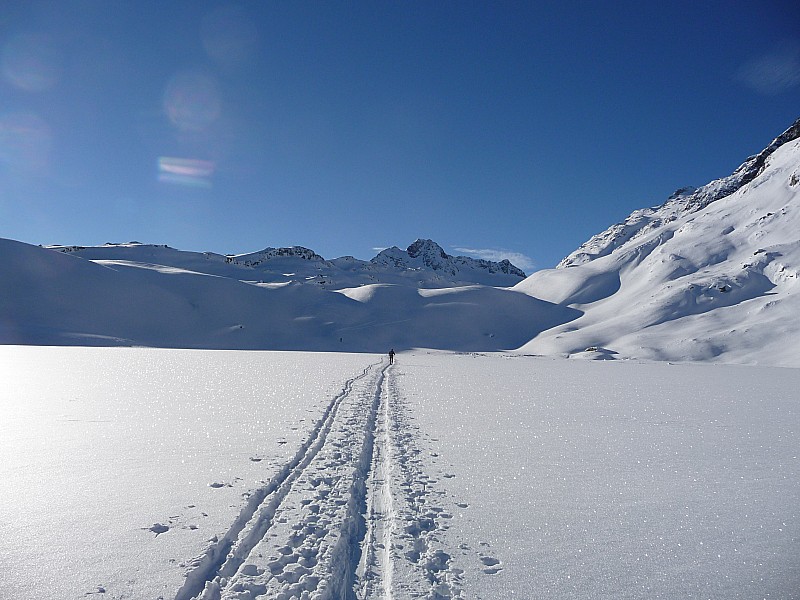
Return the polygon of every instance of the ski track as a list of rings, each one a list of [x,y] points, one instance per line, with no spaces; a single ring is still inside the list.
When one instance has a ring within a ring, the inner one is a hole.
[[[447,521],[453,517],[441,505],[446,493],[435,488],[437,480],[426,473],[418,443],[418,427],[413,424],[410,410],[404,398],[398,392],[396,380],[391,377],[388,383],[388,400],[385,410],[388,427],[386,451],[392,458],[384,463],[391,469],[390,484],[386,490],[397,508],[393,515],[392,548],[387,557],[390,573],[391,591],[382,595],[365,596],[365,600],[375,598],[399,600],[423,598],[427,600],[443,600],[462,597],[462,570],[452,565],[452,557],[442,549],[440,535],[449,528]]]
[[[376,362],[348,381],[330,403],[300,449],[269,483],[254,492],[227,532],[196,559],[174,600],[252,600],[258,598],[281,600],[393,600],[416,599],[442,600],[462,597],[462,571],[452,566],[450,556],[441,549],[440,533],[447,529],[448,513],[438,505],[444,493],[435,490],[436,480],[426,475],[418,446],[418,434],[406,403],[398,392],[393,366]]]

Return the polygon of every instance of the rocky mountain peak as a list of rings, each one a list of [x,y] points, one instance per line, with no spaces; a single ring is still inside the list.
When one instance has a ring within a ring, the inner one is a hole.
[[[418,239],[407,248],[407,253],[410,258],[420,260],[423,266],[430,268],[437,271],[442,271],[454,276],[458,270],[454,265],[449,255],[436,243],[428,239]]]
[[[501,272],[508,274],[517,276],[523,278],[527,277],[526,273],[522,270],[517,267],[507,259],[502,259],[498,264]]]
[[[415,258],[421,255],[424,256],[437,256],[442,259],[446,259],[449,257],[442,248],[435,242],[429,239],[418,239],[407,248],[407,252],[410,257]]]
[[[259,252],[252,253],[228,257],[228,262],[231,263],[249,267],[256,267],[268,261],[278,258],[297,258],[308,261],[320,262],[324,262],[325,259],[312,250],[302,246],[294,246],[275,248],[269,247]]]

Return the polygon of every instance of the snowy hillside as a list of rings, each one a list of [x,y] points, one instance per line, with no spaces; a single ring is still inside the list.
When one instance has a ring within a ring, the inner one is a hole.
[[[149,245],[136,242],[89,247],[75,246],[49,246],[48,248],[72,254],[92,261],[156,265],[228,277],[233,279],[266,283],[289,283],[294,282],[314,284],[335,290],[369,284],[399,284],[427,288],[453,287],[467,285],[512,286],[525,278],[526,274],[507,260],[496,262],[460,256],[450,256],[437,244],[430,240],[418,239],[405,250],[395,247],[384,250],[368,262],[349,256],[327,260],[312,250],[301,246],[278,248],[267,248],[261,251],[238,255],[222,255],[206,252],[202,253],[177,250],[164,245]]]
[[[730,195],[752,181],[766,169],[769,158],[779,147],[800,137],[800,118],[795,123],[758,154],[750,157],[731,175],[714,181],[699,188],[686,187],[677,190],[662,206],[634,211],[626,220],[594,236],[575,251],[561,261],[557,268],[561,268],[585,263],[601,256],[605,256],[624,244],[678,218],[701,210],[713,202]]]
[[[636,357],[665,360],[715,360],[727,362],[755,362],[777,365],[800,365],[800,218],[800,119],[761,154],[747,160],[734,174],[695,190],[682,190],[660,207],[636,211],[627,220],[596,236],[563,261],[557,269],[537,272],[514,288],[536,297],[584,312],[580,319],[544,332],[523,347],[524,351],[549,354],[581,354],[591,357]]]
[[[416,346],[460,350],[504,350],[518,347],[544,329],[578,316],[579,312],[506,289],[476,285],[421,290],[414,285],[381,283],[337,290],[290,279],[271,283],[251,280],[268,272],[230,261],[219,255],[180,252],[163,246],[121,245],[59,252],[9,240],[0,240],[0,316],[0,342],[7,344],[86,345],[136,345],[162,347],[350,351],[384,351],[391,346],[400,349]],[[276,258],[283,267],[319,260],[290,256],[291,265]]]

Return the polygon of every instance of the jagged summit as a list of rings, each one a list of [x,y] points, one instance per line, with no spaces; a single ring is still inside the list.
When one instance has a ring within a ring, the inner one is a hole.
[[[461,256],[452,256],[448,254],[435,242],[429,239],[418,239],[404,251],[395,246],[382,251],[374,258],[370,262],[376,265],[390,266],[394,268],[410,271],[430,270],[437,274],[461,279],[465,281],[478,280],[484,280],[487,276],[508,281],[518,281],[526,277],[525,273],[506,259],[497,262]]]
[[[498,262],[449,255],[434,241],[427,239],[417,239],[405,251],[395,246],[382,251],[368,262],[349,256],[328,260],[310,249],[302,246],[280,247],[269,247],[257,252],[224,256],[217,254],[180,251],[165,245],[142,244],[135,242],[90,247],[78,246],[48,246],[48,248],[71,253],[93,261],[158,266],[264,283],[291,283],[318,284],[329,289],[341,289],[376,283],[400,284],[426,288],[463,286],[475,284],[502,287],[515,285],[525,278],[525,273],[506,260]]]
[[[407,248],[407,253],[413,258],[420,256],[426,261],[427,261],[434,265],[440,259],[447,260],[448,256],[444,250],[434,241],[427,239],[418,239]]]
[[[748,158],[729,176],[715,180],[699,188],[685,187],[676,191],[660,206],[636,210],[623,221],[592,237],[560,262],[556,268],[563,268],[586,263],[611,253],[618,247],[684,215],[701,210],[717,200],[727,197],[751,182],[763,172],[771,155],[779,148],[789,142],[800,138],[800,117],[789,128],[776,138],[761,152]]]
[[[278,258],[297,258],[308,261],[325,262],[325,259],[312,250],[302,246],[292,246],[276,248],[269,247],[259,252],[228,256],[228,262],[250,267],[256,267],[268,261]]]
[[[384,250],[370,261],[375,265],[391,265],[397,268],[413,270],[418,270],[424,268],[454,276],[458,273],[458,269],[454,265],[451,257],[434,241],[427,239],[416,239],[406,250],[402,250],[395,246]]]

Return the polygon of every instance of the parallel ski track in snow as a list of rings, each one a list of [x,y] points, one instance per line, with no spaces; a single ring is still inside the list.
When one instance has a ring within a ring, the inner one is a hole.
[[[185,582],[176,595],[175,600],[190,600],[197,597],[208,598],[219,597],[221,575],[228,574],[238,568],[256,543],[264,536],[271,525],[275,512],[287,495],[293,484],[324,445],[343,401],[350,395],[355,384],[369,375],[379,363],[375,363],[366,368],[361,374],[346,381],[341,391],[331,401],[306,440],[292,459],[264,486],[253,493],[228,531],[197,560],[195,566],[188,574]]]
[[[372,468],[369,475],[366,520],[367,528],[362,549],[361,558],[356,573],[361,585],[356,594],[359,600],[378,598],[385,600],[392,600],[393,569],[392,550],[397,521],[392,488],[392,479],[395,469],[391,432],[390,399],[388,393],[388,384],[384,380],[381,391],[382,401],[380,405],[376,428],[376,438],[374,446]]]
[[[375,363],[348,381],[330,403],[300,450],[267,485],[255,491],[228,531],[197,560],[174,600],[253,600],[257,598],[283,600],[400,600],[418,598],[441,600],[461,597],[461,571],[451,566],[451,557],[440,549],[441,520],[450,518],[443,508],[432,505],[434,479],[425,474],[408,408],[397,392],[391,365]]]

